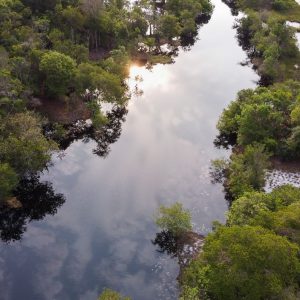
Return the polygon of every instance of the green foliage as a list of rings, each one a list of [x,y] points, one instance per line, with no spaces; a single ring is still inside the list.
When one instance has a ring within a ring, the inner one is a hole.
[[[284,10],[286,10],[297,7],[297,5],[296,1],[292,0],[239,0],[235,1],[236,5],[241,9],[248,9],[250,8],[255,10],[268,9],[272,8],[279,11]],[[228,2],[234,2],[232,1],[225,1]]]
[[[259,215],[269,211],[268,206],[268,202],[269,198],[267,194],[259,192],[248,192],[233,202],[232,206],[228,213],[227,217],[227,224],[231,226],[234,225],[250,225],[253,223],[253,219]]]
[[[159,30],[160,34],[168,39],[172,39],[173,38],[179,36],[181,28],[179,22],[178,24],[178,19],[176,16],[172,15],[166,15],[162,17],[161,16],[160,24],[160,28]]]
[[[287,185],[275,189],[269,194],[254,192],[245,194],[234,202],[228,214],[227,224],[230,226],[237,225],[258,225],[274,231],[275,233],[286,237],[291,241],[300,244],[300,189]]]
[[[9,195],[10,197],[11,192],[16,186],[18,182],[18,177],[14,170],[11,168],[9,164],[5,163],[1,163],[0,166],[0,203],[5,200]]]
[[[177,202],[169,207],[161,205],[157,213],[155,220],[157,225],[163,230],[169,231],[175,236],[179,236],[191,230],[192,229],[191,218],[189,211],[184,209],[182,203]]]
[[[275,212],[280,210],[296,202],[300,202],[300,189],[294,187],[289,185],[285,185],[280,187],[276,188],[270,193],[268,194],[260,192],[252,192],[246,193],[236,200],[234,201],[228,214],[227,223],[229,225],[252,225],[257,224],[258,220],[264,220],[265,220],[265,224],[268,222],[269,218],[268,216],[270,212]],[[258,224],[262,225],[261,221]]]
[[[199,256],[185,271],[183,275],[183,284],[193,288],[197,288],[205,293],[212,299],[232,300],[247,299],[251,300],[268,299],[283,299],[287,289],[293,290],[297,283],[297,279],[299,275],[300,268],[298,257],[299,248],[282,237],[276,235],[268,230],[259,227],[239,226],[221,227],[215,232],[211,234],[206,238],[206,242],[202,252]]]
[[[11,116],[8,116],[1,119],[0,134],[0,158],[1,162],[8,163],[14,170],[17,174],[21,176],[29,172],[33,172],[41,171],[50,160],[52,151],[56,149],[56,144],[46,139],[42,133],[40,121],[33,113],[27,112],[22,113],[17,113]]]
[[[105,289],[99,297],[98,300],[130,300],[130,298],[128,297],[124,297],[120,294],[114,291],[109,289]]]
[[[263,145],[255,144],[257,145],[250,145],[246,147],[243,153],[237,154],[232,155],[230,164],[228,170],[228,178],[226,184],[228,189],[234,198],[240,197],[243,193],[248,192],[255,190],[262,190],[265,185],[265,178],[266,170],[269,165],[268,158],[269,160],[269,154],[265,152],[265,149]]]
[[[282,11],[290,9],[294,7],[295,7],[295,1],[293,0],[274,0],[273,3],[273,8],[276,10]]]
[[[244,46],[257,69],[259,74],[264,76],[269,82],[278,81],[289,79],[299,80],[299,70],[293,67],[299,60],[300,54],[295,37],[295,29],[287,25],[286,21],[300,21],[300,6],[293,0],[261,0],[251,1],[245,0],[235,1],[225,0],[227,3],[245,11],[247,15],[240,20],[237,26],[240,43]]]
[[[217,125],[221,136],[236,136],[238,144],[244,146],[257,142],[265,145],[267,150],[283,157],[297,157],[299,153],[297,150],[297,137],[294,131],[298,123],[300,86],[298,81],[288,81],[281,84],[277,84],[268,88],[258,88],[254,90],[244,90],[239,93],[236,101],[232,102],[227,109],[225,109]]]
[[[182,288],[182,292],[180,296],[179,300],[200,300],[199,295],[199,291],[197,287],[191,288],[193,287],[185,286],[183,287]],[[203,300],[203,298],[201,299]]]
[[[76,74],[75,80],[77,87],[78,92],[82,93],[86,90],[92,91],[97,90],[99,91],[100,100],[105,100],[106,102],[121,103],[123,102],[125,95],[126,87],[121,85],[120,77],[112,73],[106,71],[102,68],[96,65],[93,65],[89,63],[83,63],[78,66],[78,71]]]
[[[70,82],[75,73],[76,64],[74,60],[68,56],[58,52],[54,51],[49,51],[42,56],[40,64],[40,70],[45,78],[45,82],[47,93],[50,97],[52,95],[56,96],[65,95],[70,87]]]

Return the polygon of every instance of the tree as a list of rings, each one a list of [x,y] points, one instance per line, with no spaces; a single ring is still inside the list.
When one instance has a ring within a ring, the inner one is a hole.
[[[46,91],[49,96],[60,96],[66,94],[70,85],[70,81],[75,74],[76,64],[74,60],[70,57],[61,53],[54,51],[49,51],[42,55],[40,66],[40,70],[43,75],[45,79]]]
[[[227,109],[225,109],[219,120],[217,127],[220,133],[219,139],[226,139],[221,145],[225,145],[231,141],[240,145],[246,146],[255,142],[265,145],[267,150],[286,158],[292,155],[297,157],[297,149],[293,148],[294,144],[289,145],[289,139],[293,131],[294,126],[298,125],[299,112],[298,103],[298,98],[300,94],[300,89],[299,82],[295,81],[288,81],[266,88],[260,87],[254,90],[242,90],[238,95],[237,99],[231,103]]]
[[[5,163],[0,163],[0,205],[7,197],[11,195],[11,191],[15,188],[18,182],[18,177],[14,170],[11,168],[9,164]]]
[[[300,189],[289,185],[278,187],[269,194],[255,192],[251,193],[247,193],[235,201],[234,201],[228,214],[227,225],[231,226],[236,225],[251,225],[260,226],[272,230],[277,234],[287,237],[291,241],[300,244]]]
[[[182,283],[192,288],[197,288],[212,299],[221,300],[234,300],[287,299],[285,296],[287,289],[293,291],[297,284],[297,279],[299,275],[300,265],[298,258],[298,253],[299,249],[296,244],[291,243],[285,238],[276,235],[270,231],[260,227],[240,226],[227,227],[221,226],[216,231],[207,237],[203,250],[199,257],[188,266],[183,275]]]
[[[265,149],[263,145],[256,144],[254,145],[250,145],[246,147],[243,153],[232,154],[231,160],[228,171],[228,178],[225,183],[227,188],[234,198],[241,196],[245,192],[256,190],[262,190],[265,185],[265,180],[266,170],[269,165],[269,154],[265,152]]]
[[[168,207],[161,205],[157,212],[156,219],[156,224],[163,230],[170,231],[173,235],[178,237],[192,229],[191,218],[189,211],[184,209],[182,204],[178,202]]]
[[[276,149],[277,144],[276,133],[280,132],[280,128],[283,121],[283,117],[281,113],[274,111],[270,105],[264,104],[257,105],[255,104],[250,104],[243,107],[243,110],[239,120],[238,143],[242,145],[248,145],[256,142],[264,144],[271,150]]]
[[[129,297],[125,297],[118,293],[114,291],[109,289],[105,289],[99,297],[98,300],[130,300],[130,298]]]
[[[236,225],[253,225],[258,224],[264,226],[261,224],[267,224],[270,219],[269,217],[270,213],[279,211],[287,207],[296,202],[300,202],[300,189],[289,185],[286,185],[275,188],[271,193],[255,192],[249,192],[242,195],[241,197],[234,201],[229,212],[227,216],[227,223],[229,226]],[[261,220],[265,221],[262,223]]]
[[[17,113],[13,115],[2,118],[0,128],[0,160],[10,165],[18,175],[22,176],[27,173],[33,173],[41,170],[50,162],[52,150],[53,151],[57,149],[57,145],[53,142],[46,139],[42,133],[40,119],[31,112],[25,112],[21,113]]]
[[[179,36],[181,31],[181,28],[177,17],[173,15],[164,15],[166,16],[162,16],[160,20],[160,24],[159,31],[162,37],[165,37],[170,40],[175,37]]]
[[[269,199],[268,195],[264,193],[260,192],[247,192],[241,197],[234,201],[227,215],[227,223],[229,226],[238,225],[250,225],[255,223],[255,218],[259,215],[264,213],[268,213],[270,210],[268,207],[267,203]]]

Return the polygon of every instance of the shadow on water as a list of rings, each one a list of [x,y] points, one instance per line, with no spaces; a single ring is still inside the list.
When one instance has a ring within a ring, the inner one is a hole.
[[[22,179],[14,193],[15,205],[3,205],[0,209],[0,238],[5,242],[11,242],[21,240],[27,228],[28,223],[44,219],[48,215],[55,215],[57,211],[65,202],[64,194],[56,193],[51,182],[41,182],[38,175],[34,175]],[[92,140],[96,141],[97,145],[93,153],[101,157],[106,157],[110,151],[110,145],[116,142],[120,136],[122,131],[122,125],[125,120],[125,117],[128,111],[125,107],[116,106],[111,111],[107,113],[108,122],[100,130],[96,130],[93,126],[87,126],[85,122],[79,122],[65,127],[67,133],[64,139],[58,140],[61,149],[66,150],[74,141],[81,140],[87,143]],[[49,136],[54,126],[49,124],[45,128],[45,133]]]
[[[180,269],[180,273],[184,267],[188,266],[192,259],[194,259],[202,250],[204,243],[205,238],[204,236],[192,231],[187,232],[180,236],[176,236],[169,231],[162,231],[157,233],[154,240],[153,239],[152,244],[158,247],[157,252],[168,255],[172,258],[176,258],[178,262]]]
[[[97,145],[95,149],[93,149],[93,153],[101,157],[105,157],[109,154],[110,150],[110,145],[116,142],[119,138],[121,134],[122,130],[122,124],[125,122],[128,111],[125,106],[115,106],[111,111],[107,113],[108,122],[99,129],[97,129],[91,124],[85,121],[78,121],[72,124],[64,126],[65,133],[63,138],[59,138],[52,136],[53,132],[53,124],[47,124],[44,129],[46,136],[51,137],[58,142],[61,150],[65,150],[74,142],[81,140],[85,143],[89,143],[91,141],[95,141]]]
[[[169,231],[163,231],[158,233],[157,233],[155,238],[156,239],[152,240],[152,244],[158,247],[157,251],[160,253],[167,253],[165,254],[172,256],[170,257],[175,257],[177,256],[178,248],[178,238],[177,238]]]
[[[0,207],[0,236],[3,242],[9,242],[21,240],[21,239],[27,228],[27,224],[32,221],[42,220],[48,215],[55,215],[58,209],[64,204],[65,200],[64,195],[55,192],[51,183],[49,182],[41,182],[39,176],[31,176],[31,177],[22,179],[14,194],[17,204],[15,207],[4,206]]]

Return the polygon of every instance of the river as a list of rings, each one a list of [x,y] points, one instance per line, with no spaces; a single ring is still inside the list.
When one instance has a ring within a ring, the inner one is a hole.
[[[29,222],[20,242],[0,243],[0,300],[28,299],[33,300],[51,299],[64,300],[95,300],[104,287],[115,289],[136,300],[175,299],[177,294],[177,283],[178,267],[176,260],[158,252],[151,242],[158,230],[153,221],[154,213],[161,203],[170,204],[176,201],[182,202],[192,213],[195,231],[205,234],[209,233],[213,220],[224,221],[227,205],[220,185],[213,185],[209,176],[210,161],[228,153],[214,148],[213,141],[217,133],[216,124],[222,111],[241,89],[254,87],[258,77],[250,67],[243,67],[239,63],[246,60],[246,55],[238,45],[233,27],[234,19],[228,7],[219,0],[214,0],[215,10],[209,23],[200,28],[199,39],[189,52],[181,51],[172,65],[156,65],[151,72],[142,67],[132,66],[131,71],[132,78],[140,74],[144,80],[138,84],[144,93],[131,99],[128,108],[128,114],[122,126],[122,133],[118,141],[112,145],[109,155],[104,159],[92,153],[94,142],[77,141],[71,144],[62,158],[53,157],[54,164],[42,177],[52,182],[56,192],[64,194],[66,201],[55,214],[46,216],[42,221]],[[131,78],[130,86],[136,84]]]

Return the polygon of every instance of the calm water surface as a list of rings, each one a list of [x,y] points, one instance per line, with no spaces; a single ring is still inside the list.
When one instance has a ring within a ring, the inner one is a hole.
[[[157,252],[151,242],[158,230],[153,223],[153,215],[159,205],[180,201],[192,211],[195,230],[207,234],[213,220],[223,221],[227,207],[221,186],[211,184],[209,176],[209,161],[227,154],[214,148],[213,141],[216,135],[215,125],[220,114],[240,89],[254,86],[257,77],[250,68],[238,64],[247,58],[235,40],[235,31],[232,27],[234,20],[228,7],[218,0],[214,0],[215,10],[210,22],[202,27],[199,34],[200,38],[190,52],[181,52],[173,65],[157,66],[150,72],[132,65],[131,76],[142,75],[145,80],[138,85],[144,92],[142,97],[133,97],[128,107],[129,111],[119,140],[112,145],[110,154],[104,159],[92,154],[94,143],[75,142],[66,151],[64,159],[54,158],[54,166],[44,175],[44,179],[51,181],[56,191],[65,195],[66,201],[54,216],[48,216],[42,221],[30,223],[21,241],[8,244],[0,243],[0,299],[32,300],[55,299],[62,300],[95,299],[105,286],[132,296],[134,300],[175,299],[177,294],[176,279],[178,268],[176,261]]]

